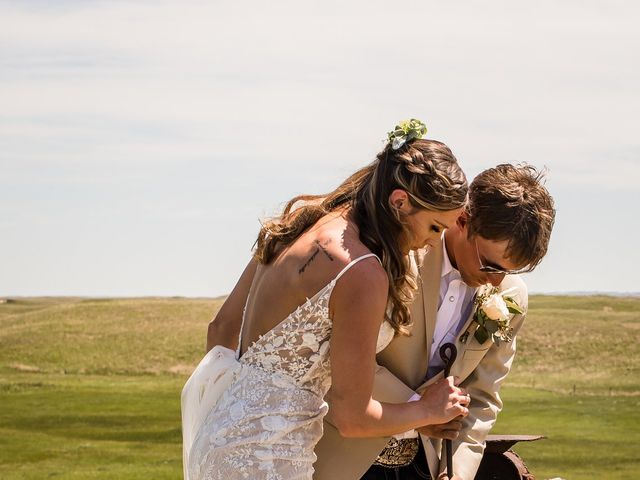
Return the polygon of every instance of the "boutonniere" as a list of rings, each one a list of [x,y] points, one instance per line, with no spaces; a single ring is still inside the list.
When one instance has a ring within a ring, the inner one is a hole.
[[[523,309],[509,294],[515,290],[513,288],[501,292],[498,287],[487,285],[480,288],[476,297],[474,304],[474,311],[471,332],[475,326],[474,336],[479,343],[483,343],[490,338],[498,345],[501,340],[509,343],[512,339],[513,328],[510,325],[513,314],[523,314]],[[468,338],[469,331],[466,331],[464,341]]]

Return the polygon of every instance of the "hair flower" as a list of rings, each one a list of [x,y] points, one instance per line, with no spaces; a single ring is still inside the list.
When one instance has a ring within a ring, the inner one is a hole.
[[[392,150],[397,150],[403,146],[408,141],[415,139],[419,139],[424,137],[427,131],[427,127],[422,121],[415,119],[408,120],[404,120],[394,127],[394,131],[388,132],[388,140],[391,144]]]

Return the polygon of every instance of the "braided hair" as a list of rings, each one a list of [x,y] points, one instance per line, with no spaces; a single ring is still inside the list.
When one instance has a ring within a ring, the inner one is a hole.
[[[274,260],[282,249],[292,243],[307,229],[325,215],[339,208],[351,208],[354,221],[359,229],[360,240],[369,250],[380,258],[389,279],[389,298],[393,308],[388,320],[397,334],[408,334],[411,323],[409,308],[417,285],[410,273],[408,261],[400,246],[400,238],[407,233],[406,228],[389,202],[389,196],[396,188],[406,191],[412,206],[417,209],[437,211],[453,210],[464,206],[467,196],[467,180],[452,152],[445,144],[434,140],[414,139],[394,150],[389,142],[371,164],[355,172],[333,191],[325,195],[302,195],[292,198],[286,205],[281,216],[264,223],[258,235],[254,257],[259,263],[268,264]]]

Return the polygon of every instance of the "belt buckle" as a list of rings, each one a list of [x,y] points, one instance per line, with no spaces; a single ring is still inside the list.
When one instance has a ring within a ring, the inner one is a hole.
[[[390,468],[407,466],[411,464],[419,450],[418,438],[402,439],[400,440],[392,438],[384,449],[379,455],[374,463],[374,465]]]

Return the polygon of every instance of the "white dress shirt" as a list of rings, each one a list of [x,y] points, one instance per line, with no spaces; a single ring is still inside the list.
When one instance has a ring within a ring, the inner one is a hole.
[[[438,308],[428,369],[427,378],[433,377],[445,367],[438,352],[440,347],[448,342],[455,343],[455,339],[470,313],[476,289],[468,286],[464,283],[458,270],[453,267],[448,255],[444,236],[442,240],[443,258],[440,286],[440,292]]]
[[[455,343],[455,339],[470,313],[470,309],[473,303],[473,299],[476,289],[468,286],[463,282],[459,271],[452,266],[447,252],[444,234],[442,238],[443,259],[441,275],[439,301],[427,376],[428,380],[444,369],[444,365],[439,354],[440,346],[448,342]],[[414,438],[418,436],[415,430],[393,435],[396,439]],[[416,393],[408,401],[414,401],[421,399],[420,395]]]

